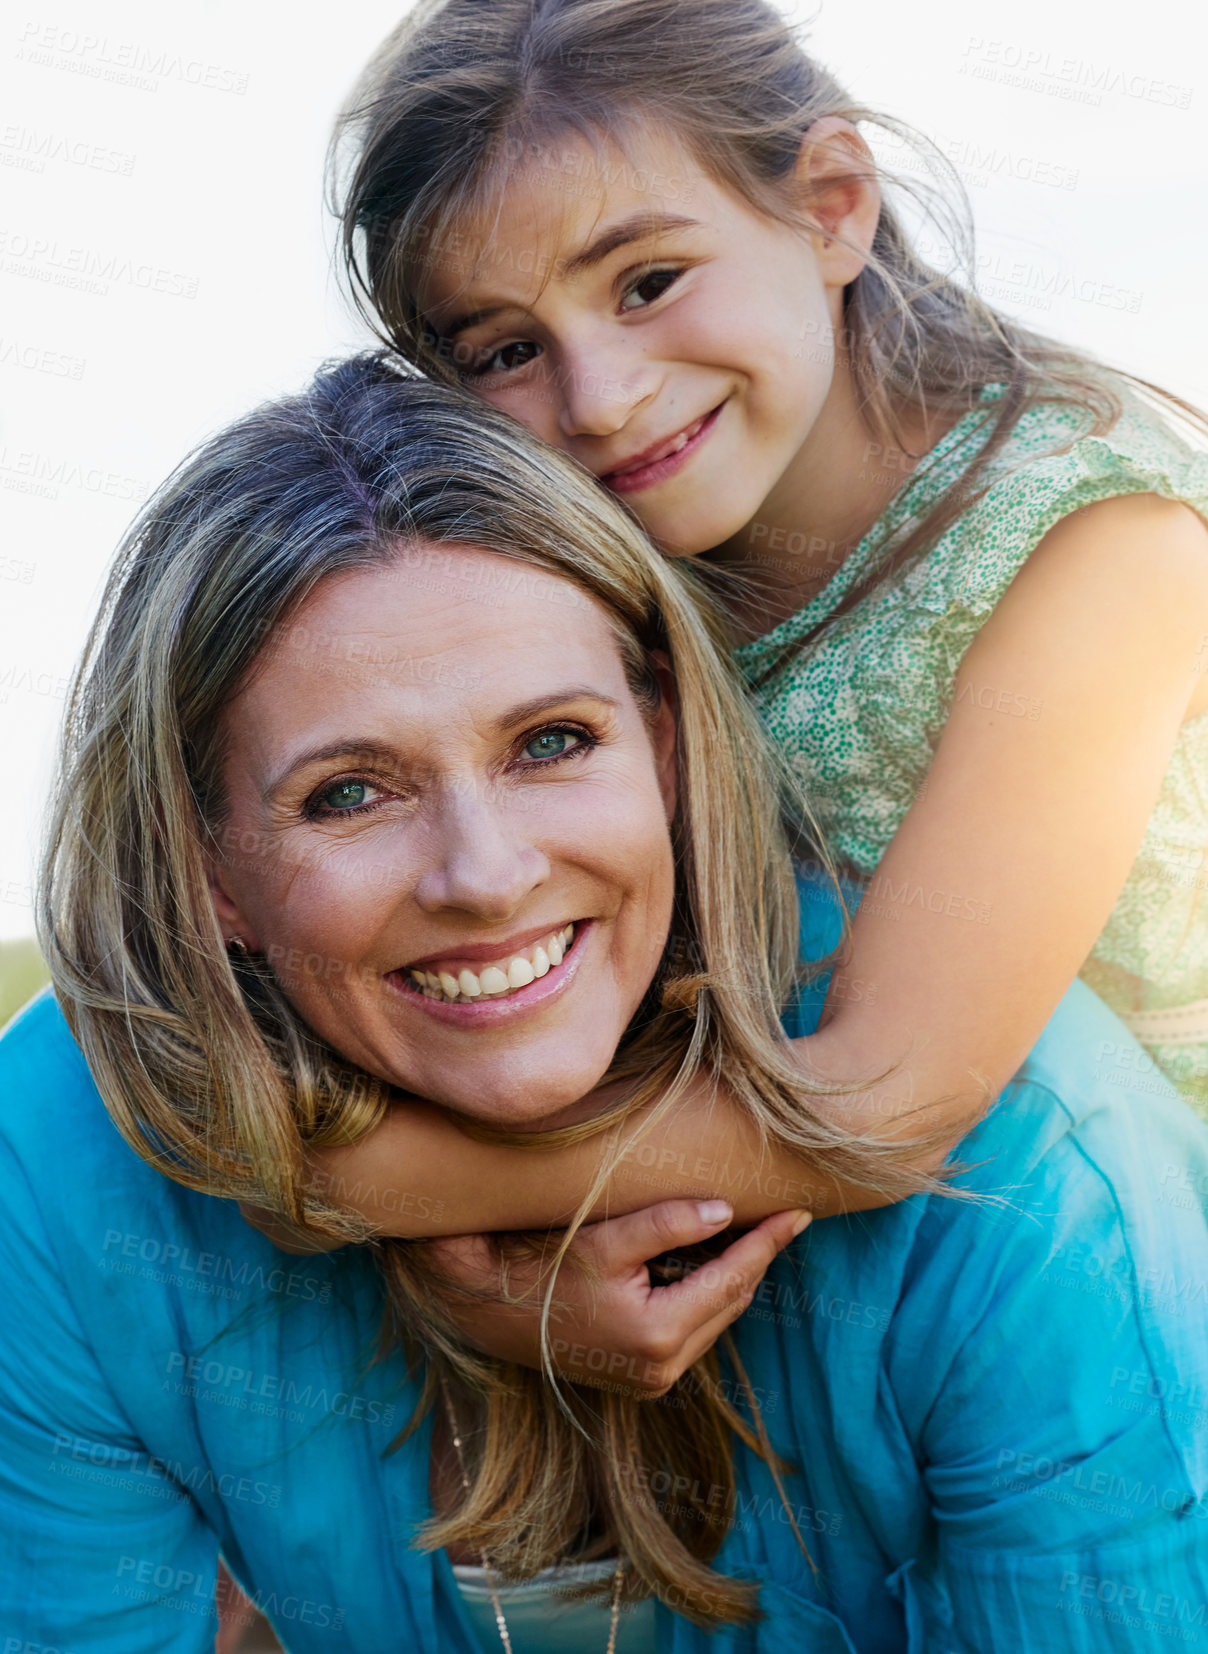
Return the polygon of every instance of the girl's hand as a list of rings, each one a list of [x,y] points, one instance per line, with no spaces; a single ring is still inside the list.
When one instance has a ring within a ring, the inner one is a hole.
[[[549,1326],[550,1351],[556,1373],[568,1381],[620,1391],[637,1399],[653,1399],[665,1393],[747,1308],[771,1260],[811,1221],[811,1214],[796,1209],[776,1213],[749,1230],[713,1260],[663,1285],[654,1285],[646,1263],[676,1249],[692,1247],[718,1234],[734,1215],[726,1201],[676,1199],[580,1228],[559,1271]],[[461,1285],[494,1295],[495,1302],[476,1302],[456,1310],[455,1319],[470,1343],[493,1356],[541,1370],[541,1308],[548,1281],[548,1266],[535,1260],[504,1263],[483,1235],[460,1235],[429,1241],[442,1268]]]

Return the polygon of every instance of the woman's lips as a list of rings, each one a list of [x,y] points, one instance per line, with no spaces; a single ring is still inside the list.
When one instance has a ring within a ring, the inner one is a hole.
[[[480,1027],[499,1023],[543,1006],[566,990],[577,973],[592,924],[592,920],[579,920],[569,927],[573,934],[557,965],[551,961],[547,970],[526,984],[490,998],[485,992],[480,997],[462,998],[455,1001],[428,987],[420,989],[406,969],[388,973],[386,980],[415,1006],[441,1022],[457,1027]]]
[[[575,923],[569,922],[554,929],[540,930],[504,949],[480,945],[455,955],[438,955],[404,968],[400,973],[420,992],[428,996],[454,1001],[492,997],[518,990],[547,974],[551,967],[559,965],[573,939]]]
[[[713,428],[722,409],[724,402],[667,440],[663,447],[668,450],[659,457],[602,474],[599,481],[618,494],[636,492],[662,482],[678,472],[701,446]]]

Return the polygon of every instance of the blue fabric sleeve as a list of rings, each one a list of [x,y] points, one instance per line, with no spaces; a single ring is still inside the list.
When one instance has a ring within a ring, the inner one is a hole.
[[[821,971],[810,968],[813,962],[824,958],[835,950],[843,939],[844,913],[836,894],[837,889],[851,914],[858,906],[864,888],[851,880],[839,880],[838,887],[820,864],[798,864],[795,871],[798,901],[799,944],[797,953],[804,972],[781,1016],[782,1027],[790,1039],[800,1038],[815,1032],[832,977],[831,967]]]
[[[0,1226],[0,1275],[7,1299],[0,1352],[0,1649],[53,1649],[72,1654],[198,1654],[214,1649],[214,1598],[218,1543],[193,1500],[147,1452],[127,1422],[73,1313],[67,1286],[39,1203],[10,1145],[0,1136],[0,1192],[6,1221]],[[79,1145],[63,1144],[63,1153],[79,1152]]]
[[[935,1570],[913,1567],[903,1585],[908,1604],[946,1593],[956,1649],[1017,1648],[1036,1654],[1104,1654],[1177,1644],[1208,1648],[1208,1492],[1196,1443],[1204,1428],[1205,1328],[1179,1297],[1204,1278],[1208,1241],[1202,1212],[1159,1209],[1161,1189],[1139,1138],[1134,1152],[1120,1140],[1130,1124],[1116,1115],[1101,1128],[1106,1160],[1096,1160],[1095,1119],[1060,1137],[1013,1191],[1008,1207],[971,1209],[961,1223],[991,1228],[978,1245],[939,1247],[925,1222],[917,1240],[935,1311],[917,1325],[902,1317],[893,1361],[913,1424],[939,1537]],[[953,1352],[928,1395],[920,1395],[909,1371],[946,1347]],[[1053,1103],[1042,1087],[1023,1085],[1011,1104],[1013,1122]]]

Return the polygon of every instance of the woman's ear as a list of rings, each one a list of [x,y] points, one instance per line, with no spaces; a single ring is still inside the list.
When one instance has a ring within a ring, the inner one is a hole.
[[[252,926],[245,916],[239,903],[230,890],[227,869],[211,852],[206,854],[206,876],[211,899],[224,941],[228,946],[237,936],[245,943],[249,951],[254,953],[261,951]]]
[[[827,116],[812,123],[803,141],[795,170],[803,207],[819,227],[812,239],[824,285],[833,288],[844,288],[861,272],[871,249],[881,211],[881,196],[871,150],[854,125],[841,116]]]
[[[678,797],[677,750],[679,708],[677,688],[669,657],[664,651],[655,650],[650,658],[660,688],[660,704],[650,722],[650,733],[657,774],[668,823],[674,820]]]

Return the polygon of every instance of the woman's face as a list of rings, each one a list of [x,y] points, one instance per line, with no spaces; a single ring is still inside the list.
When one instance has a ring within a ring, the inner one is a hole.
[[[598,1082],[654,974],[667,937],[673,898],[674,721],[668,704],[648,723],[627,684],[617,643],[604,610],[568,582],[531,566],[468,546],[404,547],[391,563],[328,578],[269,641],[252,675],[225,711],[227,817],[211,886],[222,928],[265,956],[299,1015],[343,1056],[382,1079],[462,1113],[501,1125],[549,1124]]]

